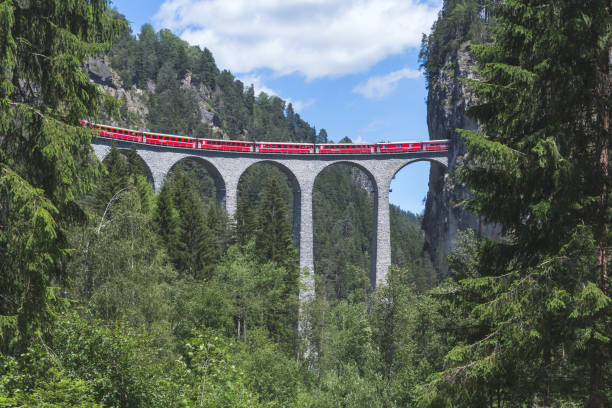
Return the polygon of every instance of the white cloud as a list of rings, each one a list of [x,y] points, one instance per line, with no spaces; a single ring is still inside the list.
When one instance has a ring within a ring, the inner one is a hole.
[[[365,126],[363,128],[359,129],[360,132],[365,133],[374,133],[378,132],[382,129],[387,125],[387,122],[383,120],[379,119],[375,119],[370,122]]]
[[[408,68],[403,69],[381,76],[370,77],[367,81],[359,84],[353,89],[353,92],[358,93],[367,98],[374,99],[381,98],[391,93],[396,87],[398,82],[404,79],[411,79],[418,78],[422,75],[420,71]]]
[[[293,108],[295,112],[301,113],[305,109],[311,106],[315,103],[315,99],[311,98],[305,101],[295,100],[295,101],[290,98],[287,98],[287,103],[292,103]]]
[[[436,16],[440,1],[410,0],[165,0],[154,19],[159,26],[178,32],[184,40],[210,49],[219,65],[236,73],[247,73],[257,69],[267,68],[280,75],[299,73],[310,79],[321,77],[341,75],[363,71],[389,56],[403,52],[407,48],[420,46],[422,32],[428,32]]]
[[[268,95],[273,95],[277,96],[286,101],[287,104],[291,103],[295,112],[301,113],[305,109],[309,107],[315,103],[315,100],[311,98],[305,101],[295,100],[291,98],[286,97],[282,97],[279,93],[265,85],[263,79],[260,75],[252,74],[240,75],[242,76],[236,77],[247,87],[253,84],[255,95],[259,95],[262,91]]]
[[[253,84],[255,95],[259,95],[262,91],[263,92],[269,95],[274,95],[279,96],[278,93],[265,85],[261,76],[253,74],[248,74],[244,75],[241,75],[236,78],[241,81],[247,87]]]

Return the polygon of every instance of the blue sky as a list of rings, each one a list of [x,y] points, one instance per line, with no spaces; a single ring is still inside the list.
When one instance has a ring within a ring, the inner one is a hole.
[[[220,69],[228,69],[246,84],[254,84],[256,90],[274,94],[292,102],[296,111],[307,121],[318,129],[325,128],[331,140],[337,141],[346,136],[355,141],[377,142],[383,140],[396,141],[428,139],[426,119],[426,90],[424,78],[419,71],[418,55],[422,33],[429,32],[442,0],[114,0],[113,5],[132,22],[132,29],[137,35],[143,23],[150,23],[157,29],[168,28],[191,44],[210,48]],[[421,162],[405,167],[392,183],[391,202],[409,211],[421,213],[428,186],[429,163]]]

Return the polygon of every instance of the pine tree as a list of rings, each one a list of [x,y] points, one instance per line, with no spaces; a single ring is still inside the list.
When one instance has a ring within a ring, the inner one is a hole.
[[[246,197],[241,194],[238,199],[235,218],[236,220],[234,230],[235,238],[237,243],[242,246],[246,245],[253,236],[256,227],[255,222],[255,217],[253,212]]]
[[[106,173],[102,178],[99,186],[96,192],[96,206],[99,211],[103,212],[113,197],[128,186],[128,180],[130,173],[130,168],[126,159],[113,142],[110,151],[104,162]]]
[[[130,175],[140,175],[144,174],[144,169],[142,164],[142,160],[138,154],[137,149],[135,144],[131,144],[129,152],[128,150],[127,159],[128,171]]]
[[[258,228],[256,232],[255,247],[257,254],[262,260],[275,262],[279,265],[286,265],[295,261],[295,250],[292,242],[290,226],[288,222],[288,217],[287,208],[282,197],[278,179],[271,177],[268,182],[259,207],[257,220]]]
[[[276,269],[263,268],[261,280],[262,288],[265,292],[266,325],[270,333],[276,342],[284,344],[287,351],[295,351],[297,336],[296,328],[298,307],[297,295],[299,275],[296,252],[292,242],[286,206],[282,197],[278,179],[271,177],[268,181],[259,207],[257,221],[257,229],[255,233],[255,252],[261,263],[276,265]]]
[[[178,255],[182,250],[180,239],[181,232],[179,214],[175,206],[171,190],[167,182],[157,196],[157,201],[155,217],[154,221],[158,229],[159,234],[166,248],[171,260],[176,264]]]
[[[26,339],[51,319],[53,292],[51,288],[54,281],[63,277],[63,264],[68,252],[64,231],[68,220],[80,212],[74,197],[90,190],[99,170],[97,164],[91,157],[90,132],[79,126],[77,120],[95,115],[103,97],[97,86],[90,82],[83,70],[83,61],[107,49],[111,40],[125,24],[112,19],[108,13],[107,2],[79,0],[68,2],[57,0],[24,2],[0,1],[0,260],[0,326],[3,349],[20,336],[24,341],[18,342],[21,347],[27,345]]]
[[[496,3],[492,12],[499,23],[493,44],[473,48],[484,79],[468,81],[483,102],[470,113],[483,124],[484,132],[462,131],[468,153],[467,165],[459,170],[459,177],[474,189],[474,198],[467,201],[467,208],[505,227],[507,235],[498,242],[484,242],[476,249],[476,267],[458,266],[455,271],[460,295],[454,294],[458,303],[464,303],[474,320],[471,332],[463,333],[467,346],[457,346],[446,358],[454,365],[438,378],[439,390],[451,383],[466,406],[486,405],[490,399],[520,404],[552,406],[564,402],[582,400],[586,407],[601,408],[612,403],[604,385],[609,382],[612,302],[609,296],[607,245],[611,217],[608,193],[612,183],[609,167],[610,130],[609,126],[611,77],[609,63],[612,33],[609,1],[508,0]]]

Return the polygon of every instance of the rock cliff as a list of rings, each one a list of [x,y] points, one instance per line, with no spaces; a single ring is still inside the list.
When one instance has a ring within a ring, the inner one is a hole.
[[[451,154],[448,171],[432,163],[429,179],[429,191],[427,196],[423,222],[426,246],[434,262],[444,276],[448,270],[447,257],[456,246],[458,231],[472,229],[482,236],[493,237],[499,233],[499,227],[484,222],[477,216],[462,209],[461,202],[470,195],[469,188],[459,183],[453,176],[454,169],[462,163],[465,152],[464,146],[456,129],[478,129],[478,124],[466,114],[466,109],[475,103],[475,97],[461,80],[461,78],[474,78],[477,74],[474,61],[470,53],[470,43],[466,42],[452,55],[448,55],[442,68],[435,81],[430,81],[427,104],[427,120],[430,139],[451,139]]]

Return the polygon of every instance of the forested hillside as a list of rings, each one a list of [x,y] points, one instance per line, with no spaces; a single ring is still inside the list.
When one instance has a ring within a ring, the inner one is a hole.
[[[422,53],[430,82],[435,74],[438,39],[459,41],[465,31],[461,17],[483,18],[494,28],[472,52],[482,76],[464,80],[480,101],[470,111],[480,128],[460,131],[467,155],[454,176],[475,192],[462,205],[487,220],[504,226],[504,234],[493,241],[469,231],[461,235],[445,281],[440,281],[423,249],[419,217],[391,208],[393,259],[386,284],[371,289],[368,278],[372,208],[371,188],[356,169],[334,165],[317,179],[313,204],[316,242],[317,296],[300,307],[298,297],[300,273],[291,234],[292,195],[284,174],[274,166],[252,166],[241,182],[236,220],[229,219],[216,202],[212,182],[198,161],[184,160],[176,165],[156,196],[135,148],[125,152],[113,147],[102,165],[92,156],[90,131],[77,124],[83,117],[169,132],[211,137],[260,138],[260,134],[284,140],[325,139],[278,98],[254,94],[228,72],[218,72],[210,53],[187,45],[167,30],[157,33],[146,25],[137,39],[130,36],[123,18],[103,1],[0,1],[0,404],[5,407],[562,407],[604,408],[612,404],[610,343],[612,302],[609,295],[610,189],[610,146],[611,30],[609,1],[498,0],[486,10],[475,0],[448,0]]]
[[[98,120],[126,127],[142,127],[148,130],[199,137],[284,141],[329,142],[325,128],[317,132],[293,110],[292,105],[275,96],[263,94],[255,95],[252,85],[246,86],[229,72],[219,70],[209,50],[189,45],[168,30],[154,31],[150,25],[144,25],[136,37],[127,29],[122,31],[108,53],[89,63],[90,75],[93,80],[105,85],[106,92],[119,98],[119,109],[105,109]],[[315,236],[315,269],[325,283],[318,287],[332,299],[338,296],[344,299],[355,285],[368,291],[373,220],[373,202],[371,182],[363,172],[355,167],[338,165],[328,169],[317,179],[313,203]],[[394,210],[392,228],[394,248],[392,254],[394,263],[401,267],[418,258],[426,269],[427,281],[432,282],[438,278],[423,252],[422,238],[419,230],[420,220],[409,214]],[[278,169],[271,165],[256,165],[245,173],[239,187],[239,194],[244,205],[249,206],[249,214],[256,214],[267,180],[271,177],[278,179],[283,198],[288,207],[289,225],[292,225],[293,198],[288,178]],[[214,198],[214,184],[203,168],[199,168],[192,163],[187,176],[200,180],[200,194],[205,197]],[[104,80],[98,75],[100,71],[106,72],[108,79]],[[215,205],[213,201],[207,200],[206,206]],[[124,19],[120,14],[115,13],[117,18]],[[346,137],[342,142],[351,142]]]

